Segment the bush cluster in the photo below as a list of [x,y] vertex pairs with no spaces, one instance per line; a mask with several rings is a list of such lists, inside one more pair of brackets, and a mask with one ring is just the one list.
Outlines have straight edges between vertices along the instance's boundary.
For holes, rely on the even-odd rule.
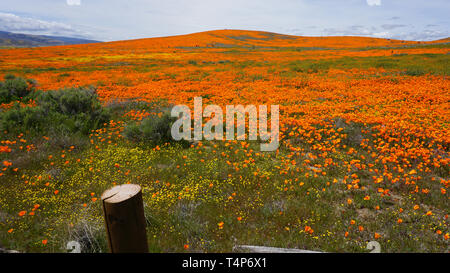
[[[126,126],[125,131],[125,136],[131,140],[139,142],[166,143],[176,142],[171,135],[171,128],[176,119],[177,118],[171,117],[170,112],[167,111],[162,113],[162,115],[156,116],[151,116],[146,118],[140,123],[131,123]],[[176,141],[182,144],[188,144],[183,140],[181,141]]]
[[17,77],[11,74],[7,74],[4,78],[3,82],[0,81],[0,103],[8,103],[14,101],[26,100],[31,93],[35,90],[35,81],[30,79],[26,79],[19,77]]
[[49,132],[62,133],[71,133],[80,132],[87,135],[91,130],[98,128],[108,121],[110,116],[109,111],[102,106],[94,89],[84,88],[69,88],[65,89],[45,92],[39,91],[35,92],[34,97],[37,106],[29,107],[23,107],[17,104],[7,111],[0,114],[0,129],[9,132],[16,132],[31,131],[39,133]]

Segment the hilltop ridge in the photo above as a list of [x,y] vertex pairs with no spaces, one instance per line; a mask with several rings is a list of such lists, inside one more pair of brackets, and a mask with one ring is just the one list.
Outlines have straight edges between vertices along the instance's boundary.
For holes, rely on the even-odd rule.
[[310,47],[333,48],[347,48],[370,47],[396,47],[408,45],[446,43],[450,42],[450,38],[447,38],[434,41],[410,41],[391,39],[370,37],[352,36],[297,36],[264,31],[242,30],[225,29],[221,30],[214,30],[181,35],[162,37],[148,38],[108,42],[109,44],[128,43],[137,45],[156,46],[169,45],[172,47]]

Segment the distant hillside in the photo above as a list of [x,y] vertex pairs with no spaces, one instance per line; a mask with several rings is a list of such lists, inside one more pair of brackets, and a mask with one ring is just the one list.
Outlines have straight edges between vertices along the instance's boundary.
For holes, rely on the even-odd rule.
[[0,31],[0,47],[39,47],[46,46],[69,45],[79,44],[96,43],[100,41],[75,38],[55,36],[35,35],[24,34],[7,32],[5,31]]
[[147,50],[151,48],[155,49],[168,48],[192,49],[209,48],[245,48],[250,49],[255,48],[288,48],[300,50],[339,49],[351,48],[358,49],[381,47],[398,48],[431,45],[442,44],[446,44],[450,42],[450,38],[433,41],[410,41],[370,37],[352,36],[295,36],[262,31],[237,30],[231,29],[226,29],[222,30],[215,30],[182,35],[171,36],[109,42],[101,44],[100,48],[106,44],[114,46],[134,48],[140,48]]

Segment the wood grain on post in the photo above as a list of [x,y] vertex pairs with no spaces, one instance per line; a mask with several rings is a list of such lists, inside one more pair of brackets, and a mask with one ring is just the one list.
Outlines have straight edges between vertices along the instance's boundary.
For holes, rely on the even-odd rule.
[[148,253],[148,247],[146,229],[146,223],[144,213],[141,186],[132,184],[122,184],[114,187],[105,191],[102,195],[103,208],[107,233],[108,238],[109,248],[112,253]]

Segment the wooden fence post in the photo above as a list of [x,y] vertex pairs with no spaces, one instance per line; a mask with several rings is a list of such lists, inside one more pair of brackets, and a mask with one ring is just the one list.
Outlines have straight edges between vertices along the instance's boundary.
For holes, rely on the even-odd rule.
[[111,253],[148,253],[148,247],[146,229],[146,223],[144,213],[141,186],[132,184],[122,184],[114,187],[105,191],[102,195],[102,200],[109,247]]

